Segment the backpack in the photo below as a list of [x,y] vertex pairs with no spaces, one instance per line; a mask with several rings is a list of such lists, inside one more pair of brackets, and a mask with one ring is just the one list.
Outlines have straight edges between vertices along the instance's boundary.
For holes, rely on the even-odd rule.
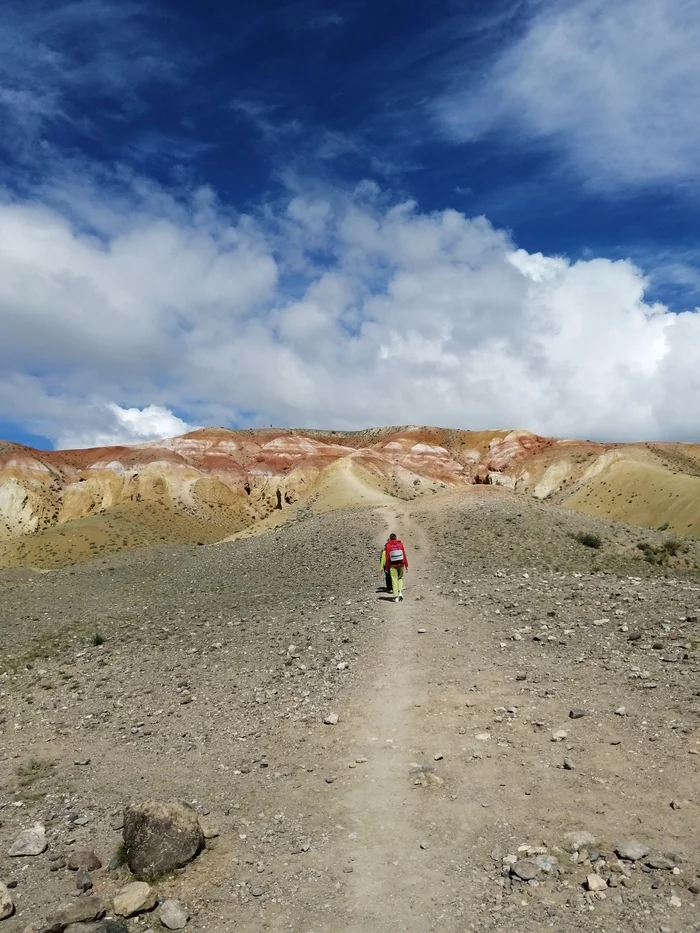
[[402,543],[397,540],[388,542],[386,546],[387,562],[389,566],[394,566],[403,565],[405,557]]

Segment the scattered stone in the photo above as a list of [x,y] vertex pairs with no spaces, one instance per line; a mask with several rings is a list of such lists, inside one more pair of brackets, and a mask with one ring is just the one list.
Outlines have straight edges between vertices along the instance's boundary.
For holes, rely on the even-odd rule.
[[265,893],[265,888],[262,886],[255,886],[251,888],[251,893],[253,897],[262,897]]
[[335,713],[329,713],[324,719],[324,724],[331,725],[337,725],[339,721],[339,716]]
[[0,882],[0,921],[11,917],[14,912],[14,904],[12,898],[6,885]]
[[76,875],[76,887],[81,893],[85,893],[94,887],[88,871],[84,868],[78,868]]
[[443,755],[442,753],[436,753],[434,756],[434,760],[437,761],[442,760],[444,756]]
[[157,877],[184,866],[200,852],[204,844],[204,835],[195,810],[183,801],[174,800],[166,803],[148,801],[138,804],[131,804],[125,809],[123,837],[127,862],[132,872],[139,878]]
[[665,870],[672,871],[676,864],[672,860],[662,856],[648,858],[645,863],[649,868],[657,870]]
[[115,913],[121,916],[130,917],[153,909],[157,901],[156,891],[144,882],[133,882],[122,889],[115,895],[113,903]]
[[527,679],[527,674],[525,673],[518,673],[520,674],[516,674],[516,681],[519,682],[526,681]]
[[619,858],[629,861],[638,861],[646,857],[649,852],[649,848],[635,840],[631,840],[616,846],[615,851]]
[[559,863],[556,857],[548,854],[541,854],[536,856],[535,862],[540,871],[546,874],[551,874],[557,871]]
[[426,629],[422,628],[420,628],[416,631],[420,634],[424,634],[426,633]]
[[586,882],[588,890],[592,892],[599,892],[607,890],[607,882],[599,874],[592,873],[587,876],[587,880]]
[[213,824],[206,820],[202,820],[200,816],[199,821],[205,840],[216,838],[220,835],[218,828]]
[[551,739],[552,742],[560,742],[567,738],[568,734],[566,730],[560,729],[561,730],[556,730],[552,732]]
[[626,707],[622,706],[615,710],[615,715],[622,717],[626,716],[627,714]]
[[65,928],[64,933],[128,933],[128,929],[125,923],[111,919],[104,919],[94,922],[71,924]]
[[104,916],[105,910],[102,899],[95,895],[91,895],[85,898],[79,898],[74,903],[64,906],[44,924],[40,927],[41,933],[60,933],[72,924],[77,924],[97,920]]
[[90,850],[78,850],[71,855],[67,863],[69,870],[76,871],[80,869],[85,869],[89,872],[99,870],[102,866],[101,861],[94,851]]
[[62,869],[66,868],[67,864],[66,860],[63,856],[59,856],[51,861],[49,865],[50,872],[56,872]]
[[161,905],[159,911],[159,918],[161,922],[167,929],[174,930],[179,930],[185,927],[189,919],[189,914],[177,900],[167,899]]
[[570,758],[565,758],[563,764],[564,769],[567,770],[572,771],[570,770],[575,770],[575,766],[573,762]]
[[43,853],[48,848],[44,825],[38,822],[31,828],[23,831],[17,838],[8,853],[10,857],[37,856]]
[[481,733],[479,733],[475,735],[475,739],[482,742],[489,741],[491,737],[489,733],[485,732]]
[[700,883],[696,882],[692,882],[694,883],[689,884],[688,889],[691,893],[696,895],[700,894]]
[[510,871],[511,874],[523,881],[530,881],[535,879],[539,873],[539,868],[535,860],[526,859],[520,860],[511,866]]
[[582,718],[586,715],[586,711],[581,708],[572,708],[569,713],[569,718],[574,720]]
[[676,908],[680,908],[682,905],[682,901],[677,895],[673,895],[670,899],[669,903],[672,907]]
[[585,847],[596,845],[596,838],[589,832],[580,830],[567,833],[563,839],[562,847],[566,852],[571,853],[579,851]]

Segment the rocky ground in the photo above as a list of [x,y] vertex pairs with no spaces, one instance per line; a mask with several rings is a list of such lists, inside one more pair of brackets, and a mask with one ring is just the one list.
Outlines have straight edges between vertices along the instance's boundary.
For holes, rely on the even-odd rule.
[[[113,897],[133,879],[124,863],[123,810],[131,802],[180,798],[195,807],[207,836],[206,849],[185,867],[155,881],[142,906],[176,899],[182,908],[156,906],[125,921],[130,931],[160,930],[173,915],[194,931],[387,931],[700,930],[700,649],[700,579],[675,565],[663,536],[598,521],[484,488],[395,506],[333,513],[299,520],[263,536],[215,546],[133,552],[55,572],[5,571],[0,579],[0,876],[15,913],[0,923],[0,933],[42,928],[66,904],[87,918],[96,903],[114,916]],[[411,557],[405,601],[397,606],[379,591],[378,552],[390,529],[401,534]],[[45,850],[34,856],[8,855],[20,834],[38,824],[46,830]],[[72,871],[92,850],[103,867]],[[599,547],[580,543],[584,534],[599,536]]]

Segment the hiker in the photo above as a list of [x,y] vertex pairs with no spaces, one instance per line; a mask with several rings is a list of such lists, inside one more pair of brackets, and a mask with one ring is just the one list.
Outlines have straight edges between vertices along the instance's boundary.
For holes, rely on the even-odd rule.
[[392,532],[382,552],[380,564],[383,571],[389,572],[394,602],[403,601],[403,583],[404,573],[408,568],[408,561],[403,543],[397,539],[396,534]]
[[380,555],[380,564],[384,570],[385,576],[385,588],[387,593],[392,593],[392,583],[391,579],[390,568],[385,565],[384,557],[386,545],[386,543],[382,548]]

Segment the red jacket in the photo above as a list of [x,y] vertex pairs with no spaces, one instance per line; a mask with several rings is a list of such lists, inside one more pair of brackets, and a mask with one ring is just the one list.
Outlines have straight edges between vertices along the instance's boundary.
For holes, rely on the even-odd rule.
[[[399,540],[388,540],[385,546],[384,557],[384,565],[387,570],[392,566],[402,566],[406,569],[408,569],[408,561],[403,543]],[[403,559],[399,562],[391,562],[389,556],[390,551],[399,549],[402,551]]]

